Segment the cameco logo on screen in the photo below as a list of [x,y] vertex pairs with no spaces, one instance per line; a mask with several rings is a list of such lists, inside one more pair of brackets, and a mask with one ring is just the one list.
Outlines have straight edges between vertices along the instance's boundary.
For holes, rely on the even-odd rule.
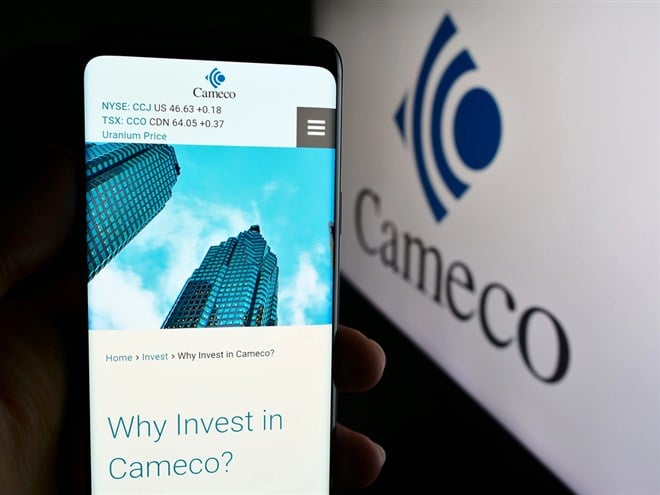
[[227,78],[217,68],[213,68],[210,73],[205,76],[214,89],[217,89]]
[[[433,162],[443,182],[454,198],[459,199],[470,187],[454,173],[448,162],[442,137],[442,119],[449,92],[460,77],[469,71],[476,70],[476,65],[467,50],[463,50],[454,57],[442,74],[433,94],[430,113],[424,111],[424,102],[428,99],[429,81],[433,66],[443,49],[456,32],[455,26],[449,16],[445,16],[433,38],[425,55],[411,103],[406,94],[395,115],[395,121],[403,139],[408,142],[412,147],[422,188],[436,221],[441,222],[447,213],[447,209],[433,188],[427,162]],[[490,165],[499,147],[501,136],[501,120],[498,107],[491,93],[482,88],[472,88],[463,95],[457,107],[453,124],[453,133],[457,152],[464,164],[474,171],[482,170]],[[426,158],[424,152],[424,136],[429,136],[433,157]],[[412,106],[411,115],[407,120],[409,102]],[[423,117],[430,115],[430,121]]]
[[205,78],[214,89],[212,90],[206,90],[200,87],[195,87],[192,92],[193,96],[197,98],[231,99],[236,99],[236,91],[220,90],[217,89],[226,81],[226,76],[217,68],[213,68],[209,73],[205,75]]

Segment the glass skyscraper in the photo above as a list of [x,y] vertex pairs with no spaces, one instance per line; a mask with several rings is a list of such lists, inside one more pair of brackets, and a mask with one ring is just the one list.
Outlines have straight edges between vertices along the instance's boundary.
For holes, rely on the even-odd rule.
[[236,237],[231,237],[218,245],[210,247],[202,262],[185,284],[161,328],[183,328],[245,326],[277,326],[278,280],[279,271],[277,257],[271,250],[263,236],[258,225],[254,225]]
[[172,195],[172,189],[180,173],[180,168],[173,148],[169,145],[134,143],[106,143],[104,144],[86,144],[86,151],[87,255],[88,280],[90,280],[105,266],[161,211]]

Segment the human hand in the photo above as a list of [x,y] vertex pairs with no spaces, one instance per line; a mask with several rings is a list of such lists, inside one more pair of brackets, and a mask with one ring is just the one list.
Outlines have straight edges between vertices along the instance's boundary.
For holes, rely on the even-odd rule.
[[[76,210],[75,159],[61,147],[49,147],[47,164],[40,176],[30,181],[30,189],[0,213],[0,319],[3,323],[0,332],[0,486],[5,494],[82,493],[85,475],[82,452],[86,445],[73,446],[68,432],[64,435],[68,415],[88,409],[71,402],[76,393],[72,388],[71,346],[81,340],[71,334],[71,321],[84,311],[75,239],[78,234],[74,233]],[[356,392],[368,390],[380,380],[385,364],[385,356],[379,345],[354,329],[340,325],[336,338],[335,382],[339,392]],[[367,436],[338,424],[335,432],[334,471],[335,485],[341,489],[364,488],[376,479],[384,462],[384,451]]]
[[[386,360],[385,354],[380,345],[355,329],[340,325],[335,339],[336,357],[334,367],[335,373],[334,378],[338,392],[364,392],[375,386],[382,377]],[[335,431],[334,468],[334,479],[338,487],[352,489],[366,487],[376,480],[385,461],[385,452],[383,448],[361,433],[352,430],[338,423]]]

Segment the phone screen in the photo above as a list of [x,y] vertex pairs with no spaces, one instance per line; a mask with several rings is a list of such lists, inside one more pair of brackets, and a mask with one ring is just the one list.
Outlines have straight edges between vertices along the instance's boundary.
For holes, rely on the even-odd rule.
[[330,444],[333,415],[331,353],[336,317],[337,264],[336,235],[338,193],[337,120],[338,81],[330,71],[318,66],[211,60],[105,55],[89,60],[84,72],[85,160],[88,290],[91,480],[94,494],[295,493],[329,493]]

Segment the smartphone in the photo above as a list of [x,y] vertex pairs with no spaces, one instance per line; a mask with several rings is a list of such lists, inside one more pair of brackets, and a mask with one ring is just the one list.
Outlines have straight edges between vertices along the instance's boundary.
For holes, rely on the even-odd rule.
[[339,248],[341,60],[334,46],[322,39],[241,36],[235,33],[195,33],[157,35],[141,33],[134,36],[113,36],[112,42],[86,41],[83,69],[84,143],[88,331],[90,492],[94,494],[328,494],[331,486],[331,447],[335,416],[332,377],[332,351],[337,322]]

